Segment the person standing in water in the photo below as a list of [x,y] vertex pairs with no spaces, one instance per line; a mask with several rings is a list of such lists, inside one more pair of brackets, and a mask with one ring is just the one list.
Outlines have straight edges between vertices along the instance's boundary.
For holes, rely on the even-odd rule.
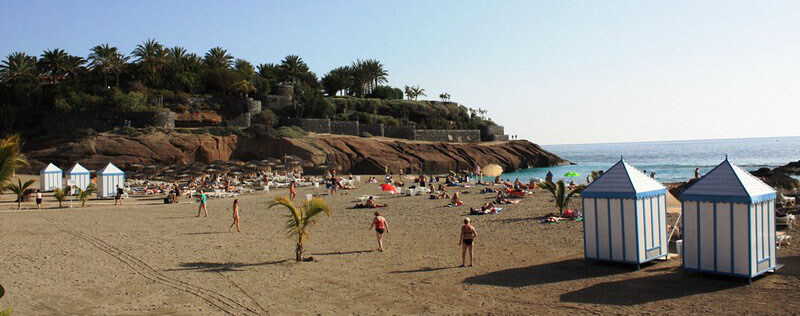
[[235,225],[237,229],[237,232],[241,232],[240,228],[239,207],[239,203],[238,199],[235,199],[233,203],[233,223],[229,227],[229,231],[230,233],[232,227]]
[[464,218],[464,224],[461,228],[461,231],[459,245],[462,246],[462,263],[459,267],[465,267],[465,261],[466,251],[469,250],[470,260],[469,268],[473,266],[473,254],[474,240],[477,236],[477,233],[475,229],[471,224],[471,220],[468,218]]
[[375,229],[377,238],[378,246],[378,251],[384,252],[384,250],[382,242],[383,234],[388,232],[388,223],[382,215],[380,211],[376,211],[374,214],[374,218],[370,226],[369,230]]
[[694,174],[694,178],[697,179],[699,179],[700,175],[699,170],[699,168],[695,168]]
[[207,196],[202,189],[201,191],[200,189],[200,203],[196,217],[200,217],[201,211],[205,211],[205,217],[209,216],[208,215],[207,206]]
[[290,189],[290,200],[292,200],[293,201],[296,196],[296,185],[294,180],[292,181],[291,181],[289,189]]
[[552,183],[553,177],[553,173],[550,171],[548,171],[546,175],[546,180],[544,181]]

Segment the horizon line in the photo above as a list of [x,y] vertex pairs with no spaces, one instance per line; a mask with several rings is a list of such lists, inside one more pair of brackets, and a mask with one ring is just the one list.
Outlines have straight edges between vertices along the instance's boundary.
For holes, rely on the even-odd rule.
[[792,136],[771,136],[749,137],[718,138],[687,139],[659,140],[633,141],[598,142],[576,143],[548,144],[541,144],[541,146],[558,146],[581,145],[596,145],[619,144],[644,143],[665,143],[670,142],[693,141],[702,141],[725,140],[732,140],[755,139],[780,138],[791,138],[800,137],[800,135],[796,135]]

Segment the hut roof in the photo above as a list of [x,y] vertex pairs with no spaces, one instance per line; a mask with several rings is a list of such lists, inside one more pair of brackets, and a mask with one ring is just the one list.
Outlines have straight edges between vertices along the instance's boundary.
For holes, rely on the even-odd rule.
[[663,194],[666,192],[666,188],[658,182],[638,170],[621,159],[619,162],[610,168],[601,176],[585,188],[581,193],[582,197],[595,198],[639,198]]
[[43,173],[58,173],[62,172],[62,170],[53,164],[51,163],[49,163],[45,168],[40,171]]
[[99,171],[98,170],[98,175],[115,175],[124,174],[124,172],[111,163],[109,163],[109,164]]
[[706,174],[681,194],[681,200],[685,201],[689,200],[696,201],[721,202],[748,203],[754,203],[774,199],[776,196],[776,191],[768,185],[748,172],[729,162],[727,158],[724,161]]
[[90,173],[89,170],[84,167],[78,163],[77,162],[74,166],[67,171],[68,174],[86,174]]

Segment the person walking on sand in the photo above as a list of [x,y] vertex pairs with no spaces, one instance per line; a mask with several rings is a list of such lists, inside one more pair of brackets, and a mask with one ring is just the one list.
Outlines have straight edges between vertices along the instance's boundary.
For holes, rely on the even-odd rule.
[[473,254],[474,240],[477,236],[477,233],[475,229],[471,224],[471,220],[468,218],[464,218],[464,224],[461,228],[461,231],[459,244],[462,248],[462,263],[459,267],[465,267],[465,261],[466,251],[469,250],[470,260],[469,268],[473,266]]
[[43,199],[43,197],[41,192],[38,188],[35,192],[35,200],[37,208],[37,210],[40,210]]
[[239,203],[238,199],[235,199],[233,203],[233,223],[229,227],[229,231],[230,233],[232,227],[235,225],[237,229],[237,232],[241,232],[240,228],[239,207]]
[[293,201],[296,196],[296,187],[294,179],[293,182],[292,180],[289,187],[290,191],[290,200],[292,200]]
[[198,213],[195,217],[199,217],[202,211],[206,212],[205,213],[205,217],[208,217],[207,204],[207,196],[202,189],[201,191],[200,189],[200,204],[198,208]]
[[374,216],[375,216],[370,226],[369,230],[375,229],[377,237],[378,247],[378,251],[383,252],[384,250],[382,242],[383,234],[389,232],[388,223],[382,215],[380,211],[375,211]]
[[118,184],[116,188],[115,199],[115,204],[113,205],[120,205],[122,204],[121,200],[124,193],[124,191]]

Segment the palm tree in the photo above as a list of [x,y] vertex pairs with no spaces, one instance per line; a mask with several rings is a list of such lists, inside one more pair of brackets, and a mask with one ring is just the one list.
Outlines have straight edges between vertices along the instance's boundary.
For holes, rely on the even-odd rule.
[[446,92],[443,93],[439,95],[439,96],[442,101],[446,103],[450,98],[450,94]]
[[334,96],[351,86],[351,82],[352,80],[351,75],[352,71],[351,71],[350,67],[345,66],[343,67],[338,67],[332,70],[322,78],[322,84],[325,91],[329,96]]
[[184,48],[180,46],[175,46],[167,49],[167,55],[169,58],[171,62],[176,63],[180,63],[179,64],[184,62],[186,57],[187,57],[187,50]]
[[18,182],[16,183],[12,183],[6,186],[6,188],[16,194],[17,198],[18,205],[18,209],[21,209],[21,203],[24,197],[29,194],[34,190],[30,188],[36,180],[35,179],[31,179],[22,184],[21,179],[17,178]]
[[35,79],[38,75],[36,66],[37,62],[36,57],[30,56],[22,52],[15,52],[7,56],[5,61],[0,64],[0,82],[10,83],[19,81]]
[[53,84],[54,86],[59,78],[69,73],[71,63],[70,56],[64,50],[56,48],[54,49],[44,51],[39,61],[39,65],[42,70],[50,76],[52,85]]
[[250,81],[246,80],[241,80],[237,82],[236,82],[232,85],[230,89],[237,94],[242,97],[247,97],[249,93],[253,93],[258,91],[255,87]]
[[204,63],[209,67],[215,69],[230,68],[233,61],[233,56],[229,55],[226,50],[218,46],[210,49],[205,55],[203,59]]
[[0,188],[4,187],[6,183],[10,181],[16,170],[20,167],[29,165],[27,159],[21,152],[21,148],[22,144],[19,135],[12,135],[0,140]]
[[69,77],[71,77],[73,82],[77,82],[78,74],[86,70],[84,66],[88,61],[82,57],[78,56],[69,56],[67,62],[66,67],[66,71]]
[[160,72],[164,64],[166,64],[168,60],[167,51],[163,46],[154,39],[148,39],[148,40],[137,46],[131,54],[137,58],[136,63],[145,69],[152,84],[157,86],[160,82]]
[[234,69],[241,74],[248,80],[250,80],[254,77],[255,71],[255,69],[251,63],[243,59],[236,59],[234,63]]
[[372,91],[382,83],[388,82],[388,72],[384,69],[382,64],[378,60],[374,59],[368,59],[363,62],[366,72],[370,79],[370,85],[369,90]]
[[332,211],[327,203],[323,200],[319,198],[314,198],[309,201],[305,201],[301,207],[297,208],[293,202],[287,197],[277,197],[271,201],[270,208],[280,205],[286,208],[290,213],[285,226],[289,235],[293,237],[297,237],[296,252],[296,262],[302,261],[303,245],[310,235],[308,229],[318,222],[316,217],[322,213],[332,216]]
[[419,96],[428,96],[424,93],[425,89],[421,89],[418,84],[417,86],[413,87],[412,88],[414,95],[414,100],[417,101]]
[[66,199],[66,197],[71,195],[72,191],[72,186],[67,186],[66,189],[56,188],[54,191],[54,196],[59,203],[59,208],[63,207],[62,206],[62,204]]
[[[13,312],[13,308],[9,307],[5,309],[4,308],[1,312],[0,310],[0,316],[11,316]],[[4,297],[5,291],[1,284],[0,287],[0,298]]]
[[129,57],[125,56],[119,52],[118,48],[112,47],[107,43],[105,44],[98,45],[91,49],[92,53],[88,56],[90,61],[89,66],[94,70],[102,74],[104,82],[104,86],[108,88],[108,74],[115,74],[117,87],[119,87],[119,78],[121,73],[124,69],[126,62]]
[[85,207],[85,204],[88,200],[90,196],[96,192],[96,186],[94,183],[90,183],[85,190],[78,188],[77,187],[78,198],[81,202],[81,207]]
[[541,182],[540,187],[546,190],[552,194],[555,200],[555,204],[559,209],[559,215],[563,214],[563,210],[568,207],[572,197],[576,194],[580,193],[584,187],[583,185],[579,185],[578,188],[567,193],[567,189],[563,179],[561,179],[554,183],[552,182]]
[[281,62],[279,67],[285,80],[293,84],[300,76],[309,71],[307,64],[297,55],[287,55]]

